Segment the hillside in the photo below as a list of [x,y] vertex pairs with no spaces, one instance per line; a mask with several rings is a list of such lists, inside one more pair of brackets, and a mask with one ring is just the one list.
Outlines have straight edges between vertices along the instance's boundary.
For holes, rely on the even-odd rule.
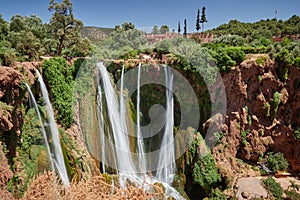
[[112,28],[104,28],[89,26],[84,26],[81,32],[82,36],[83,37],[87,37],[92,43],[96,43],[100,41],[105,39],[110,34],[111,34],[114,29]]
[[259,37],[257,36],[270,37],[280,37],[286,36],[290,37],[291,36],[299,38],[300,16],[294,15],[286,20],[279,20],[274,18],[272,19],[261,20],[256,22],[251,23],[243,22],[236,20],[230,20],[227,24],[223,24],[207,32],[213,33],[216,35],[225,35],[223,34],[239,35],[245,37],[252,36]]

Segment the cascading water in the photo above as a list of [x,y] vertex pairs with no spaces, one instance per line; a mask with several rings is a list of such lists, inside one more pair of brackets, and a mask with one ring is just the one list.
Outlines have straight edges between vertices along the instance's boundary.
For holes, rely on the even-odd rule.
[[175,160],[175,149],[173,140],[174,114],[174,102],[172,90],[173,86],[173,75],[168,67],[164,67],[165,76],[166,84],[166,110],[165,117],[166,121],[164,133],[162,140],[160,151],[159,158],[156,175],[157,180],[171,184],[173,181],[174,176],[176,167]]
[[124,117],[120,117],[125,113],[120,114],[119,110],[119,106],[118,97],[111,81],[109,73],[106,68],[102,63],[97,63],[98,69],[101,75],[102,85],[105,96],[107,107],[107,111],[111,126],[112,130],[113,138],[114,138],[116,155],[115,155],[117,163],[118,172],[122,175],[127,175],[136,173],[136,169],[131,156],[130,152],[130,145],[128,135],[123,133],[128,133],[126,127],[126,123]]
[[46,106],[46,109],[48,117],[48,121],[50,130],[50,134],[51,146],[52,146],[51,150],[53,158],[54,165],[58,172],[60,178],[64,185],[69,185],[69,181],[67,172],[62,152],[59,135],[59,132],[55,121],[53,109],[50,101],[49,98],[48,92],[42,77],[38,70],[36,70],[36,72],[38,76],[38,80],[40,84],[42,94],[44,102]]
[[[145,144],[143,140],[140,122],[140,91],[141,65],[138,66],[137,83],[137,99],[136,108],[137,112],[136,141],[138,152],[135,154],[131,152],[129,137],[129,130],[127,125],[128,121],[127,116],[128,111],[126,107],[124,91],[124,66],[123,66],[121,75],[120,98],[119,100],[111,79],[109,73],[103,63],[98,63],[97,66],[102,80],[98,82],[98,94],[97,98],[98,110],[98,123],[100,128],[101,140],[105,138],[104,131],[103,115],[100,112],[105,110],[109,119],[114,143],[115,155],[117,169],[120,176],[120,184],[124,187],[124,178],[133,179],[142,186],[145,178],[146,178],[148,183],[153,183],[157,181],[162,182],[165,188],[166,195],[174,197],[176,199],[183,199],[179,193],[169,185],[172,183],[176,168],[175,163],[175,149],[173,139],[174,113],[173,92],[172,94],[173,80],[173,76],[170,70],[165,67],[166,90],[166,109],[165,116],[166,122],[159,155],[156,168],[158,169],[152,178],[151,178],[145,173],[151,170],[147,168],[147,162],[144,150],[145,148]],[[112,158],[105,157],[108,155],[103,152],[106,147],[102,142],[102,164]],[[106,108],[103,107],[104,99],[106,103]],[[104,95],[101,94],[103,90]]]
[[54,162],[52,157],[51,154],[50,145],[49,147],[48,139],[42,118],[37,104],[33,94],[28,84],[27,83],[25,84],[27,88],[29,94],[30,104],[32,103],[34,107],[38,117],[40,124],[40,129],[42,133],[44,140],[48,156],[50,164],[51,171],[52,170],[54,170]]
[[98,84],[97,90],[98,88],[97,101],[97,111],[98,123],[100,134],[101,143],[102,149],[101,153],[102,171],[104,174],[106,171],[105,167],[106,161],[105,151],[106,149],[105,141],[104,124],[103,110],[102,97],[102,93],[100,84]]
[[137,87],[137,101],[136,105],[137,115],[137,133],[136,133],[138,149],[138,156],[140,164],[140,171],[145,174],[147,171],[146,166],[146,162],[144,150],[144,144],[141,130],[140,123],[140,80],[141,68],[141,64],[139,64],[138,66],[138,70]]

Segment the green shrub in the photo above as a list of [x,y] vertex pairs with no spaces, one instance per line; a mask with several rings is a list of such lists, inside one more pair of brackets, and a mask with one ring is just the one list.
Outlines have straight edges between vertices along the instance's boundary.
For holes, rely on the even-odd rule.
[[296,57],[293,62],[294,65],[299,68],[300,66],[300,57]]
[[232,60],[230,56],[222,49],[220,49],[216,51],[210,51],[210,53],[215,60],[215,64],[216,64],[220,71],[229,71],[231,67],[236,65],[236,61]]
[[[187,160],[187,164],[192,168],[192,171],[193,183],[198,185],[204,190],[207,195],[215,185],[221,181],[221,177],[215,165],[215,163],[214,159],[212,155],[207,148],[203,139],[199,132],[189,147],[188,154],[189,156]],[[200,156],[199,153],[199,148],[206,152],[206,154]]]
[[58,111],[57,118],[61,124],[65,127],[69,127],[73,122],[73,79],[74,67],[67,64],[65,58],[52,58],[43,62],[43,72],[48,81],[53,97],[52,101],[53,101],[54,108]]
[[241,131],[241,136],[243,145],[246,146],[247,146],[248,141],[247,143],[247,137],[250,132],[250,130],[248,129],[245,131]]
[[271,177],[269,177],[263,180],[263,182],[265,187],[270,193],[273,197],[273,198],[277,200],[281,200],[282,199],[283,191],[283,190],[279,183],[278,183]]
[[237,35],[223,35],[214,39],[214,43],[221,43],[226,44],[232,46],[242,46],[246,44],[247,42],[247,41],[244,37]]
[[230,58],[238,64],[239,64],[245,60],[246,53],[245,55],[245,53],[241,48],[237,47],[229,47],[225,49],[226,54],[230,56]]
[[286,190],[284,192],[288,198],[290,200],[299,200],[300,198],[300,194],[295,190],[290,190],[292,191]]
[[260,66],[264,65],[264,63],[265,63],[267,59],[264,57],[260,57],[256,59],[256,63]]
[[271,120],[273,121],[276,117],[279,105],[281,100],[280,99],[280,93],[278,93],[277,90],[274,94],[274,95],[270,102],[271,110],[272,111],[271,116]]
[[209,196],[208,200],[225,200],[227,199],[225,194],[218,188],[214,189],[213,189]]
[[283,153],[277,152],[279,153],[269,153],[268,156],[266,163],[267,167],[274,172],[287,170],[289,165],[285,158],[284,157]]
[[15,50],[11,48],[3,46],[0,46],[0,65],[9,66],[13,65],[17,60],[17,54]]
[[300,140],[300,129],[298,126],[294,131],[294,139],[296,140]]
[[283,49],[275,56],[275,60],[279,65],[277,69],[277,74],[281,81],[283,81],[287,80],[289,71],[289,67],[293,64],[293,59],[291,54],[288,49]]
[[264,107],[263,107],[265,111],[266,115],[266,117],[269,117],[270,115],[271,106],[270,105],[267,101],[264,105]]

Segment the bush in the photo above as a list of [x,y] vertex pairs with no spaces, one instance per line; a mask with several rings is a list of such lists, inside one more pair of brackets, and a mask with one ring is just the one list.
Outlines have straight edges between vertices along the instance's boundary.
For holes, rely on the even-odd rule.
[[230,58],[238,64],[239,64],[245,60],[246,55],[244,51],[240,48],[234,47],[229,47],[225,49],[226,54],[230,56]]
[[271,177],[269,177],[264,180],[263,181],[265,187],[270,193],[273,197],[273,198],[277,200],[281,200],[282,199],[283,191],[283,190],[279,183],[278,183]]
[[298,126],[294,131],[294,139],[296,140],[300,140],[300,129]]
[[297,67],[299,68],[300,66],[300,57],[296,57],[294,60],[293,64]]
[[9,66],[13,65],[17,60],[17,55],[15,50],[11,48],[3,46],[0,46],[0,65]]
[[213,189],[209,196],[208,200],[225,200],[227,199],[225,194],[218,188],[214,189]]
[[232,46],[242,46],[246,44],[247,42],[247,41],[244,37],[236,35],[223,35],[214,39],[214,43],[221,43],[226,44]]
[[264,57],[260,57],[256,59],[256,63],[260,66],[264,65],[264,63],[265,63],[267,59]]
[[267,167],[271,170],[275,172],[279,171],[283,171],[287,170],[289,165],[285,158],[284,157],[283,153],[277,152],[279,153],[269,153],[269,155],[266,162]]
[[271,116],[271,120],[273,121],[276,117],[279,105],[281,101],[280,98],[280,93],[278,93],[277,90],[274,94],[274,95],[270,102],[271,110],[272,111]]
[[218,49],[220,50],[210,52],[212,56],[215,60],[215,64],[216,64],[220,71],[229,71],[231,67],[236,65],[236,62],[233,60],[231,58],[226,52],[221,49]]
[[215,186],[221,181],[221,177],[215,165],[215,162],[213,157],[209,150],[206,150],[207,152],[203,157],[199,158],[199,150],[197,149],[205,149],[207,148],[205,143],[201,135],[198,133],[196,137],[189,147],[188,154],[187,164],[192,167],[192,171],[193,183],[198,185],[208,194],[214,186]]
[[73,77],[74,67],[67,64],[65,59],[61,58],[52,58],[49,60],[45,60],[43,64],[43,72],[48,81],[51,91],[53,95],[53,99],[52,99],[54,107],[58,112],[57,118],[61,123],[65,127],[69,127],[73,122],[73,100],[72,102],[73,94]]

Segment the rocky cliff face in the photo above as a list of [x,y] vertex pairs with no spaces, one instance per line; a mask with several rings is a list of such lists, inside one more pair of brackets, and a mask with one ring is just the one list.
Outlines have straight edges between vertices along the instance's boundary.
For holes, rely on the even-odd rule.
[[[228,178],[228,181],[233,181],[232,177],[238,173],[252,175],[256,174],[252,169],[246,170],[233,158],[239,158],[248,163],[255,165],[259,162],[266,152],[282,152],[289,163],[291,171],[300,171],[300,141],[295,139],[294,128],[300,125],[300,92],[299,88],[300,74],[300,69],[290,66],[288,79],[284,82],[280,81],[276,74],[277,64],[270,60],[266,55],[261,55],[265,57],[265,62],[261,64],[256,64],[257,57],[253,56],[249,56],[240,66],[234,68],[229,72],[222,75],[226,90],[227,100],[227,113],[225,125],[226,126],[222,127],[224,136],[218,145],[213,149],[217,164],[224,176]],[[275,101],[278,96],[281,101]]]

